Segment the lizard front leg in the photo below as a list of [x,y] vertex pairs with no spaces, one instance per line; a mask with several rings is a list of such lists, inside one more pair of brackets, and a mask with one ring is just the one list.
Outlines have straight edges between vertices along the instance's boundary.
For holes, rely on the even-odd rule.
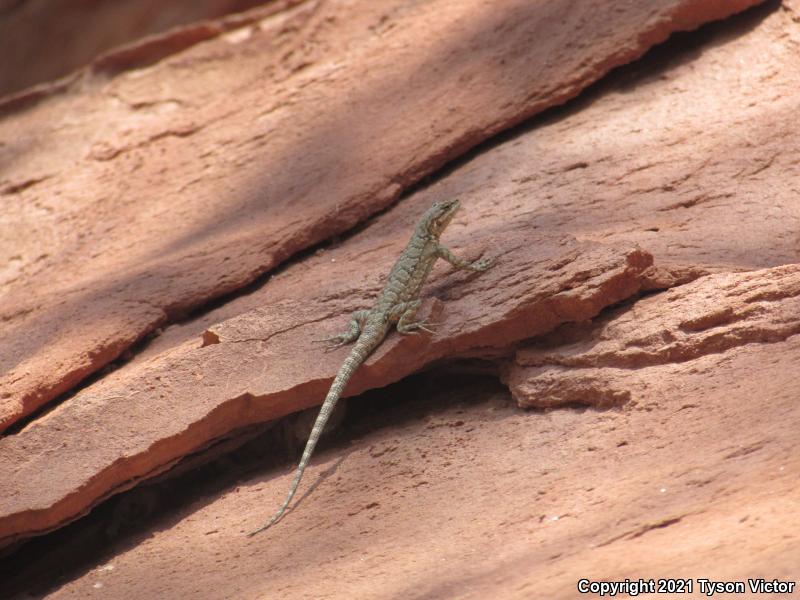
[[493,265],[496,259],[492,258],[483,258],[474,262],[470,263],[456,256],[447,248],[441,245],[437,246],[437,255],[458,269],[465,270],[469,270],[477,272],[481,272],[485,271]]
[[398,332],[405,335],[418,333],[418,330],[423,330],[433,334],[433,332],[428,326],[429,324],[423,321],[415,321],[416,314],[421,304],[421,300],[417,299],[412,301],[401,303],[393,308],[390,318],[397,320],[396,328]]
[[369,312],[365,309],[352,313],[348,331],[344,333],[315,341],[325,343],[332,343],[331,348],[336,348],[354,342],[360,335]]

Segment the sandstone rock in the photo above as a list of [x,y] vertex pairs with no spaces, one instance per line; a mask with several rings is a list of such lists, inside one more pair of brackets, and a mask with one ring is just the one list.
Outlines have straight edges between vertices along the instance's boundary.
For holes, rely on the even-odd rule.
[[[796,578],[799,537],[791,525],[800,518],[797,439],[800,338],[797,334],[797,139],[793,116],[797,85],[798,3],[786,1],[701,32],[613,75],[580,100],[474,156],[379,217],[364,231],[280,270],[259,288],[166,330],[130,361],[0,444],[0,465],[19,465],[1,473],[6,535],[25,536],[68,520],[108,493],[120,490],[242,423],[267,419],[320,400],[341,355],[316,353],[309,340],[341,329],[348,311],[367,305],[421,209],[437,196],[461,196],[465,209],[445,239],[460,254],[500,253],[502,270],[473,279],[439,270],[426,290],[427,310],[443,323],[431,347],[392,336],[349,391],[403,376],[398,367],[442,356],[493,357],[510,349],[485,346],[474,328],[505,332],[503,321],[487,322],[491,315],[514,317],[506,302],[563,298],[533,310],[551,325],[615,301],[612,295],[582,286],[605,276],[613,245],[641,258],[652,249],[657,263],[638,271],[637,283],[648,291],[681,286],[612,308],[595,322],[563,327],[519,351],[531,363],[508,367],[522,378],[510,382],[522,399],[540,406],[583,402],[613,409],[513,410],[502,391],[447,378],[438,394],[413,386],[393,410],[356,428],[350,446],[319,454],[306,478],[314,482],[335,462],[342,465],[268,536],[250,539],[243,536],[282,500],[292,472],[270,470],[190,504],[100,555],[104,565],[85,563],[51,597],[351,597],[575,598],[577,579],[620,580],[639,577]],[[528,368],[550,371],[544,392],[526,393]],[[554,284],[566,275],[577,285],[574,296]],[[528,335],[545,332],[533,319],[521,319]],[[515,256],[503,250],[524,240]]]
[[[182,51],[146,68],[135,69],[136,51],[122,61],[130,69],[111,77],[103,71],[55,88],[11,99],[0,107],[0,162],[7,166],[0,179],[5,214],[0,233],[2,304],[0,311],[0,430],[72,388],[154,329],[220,296],[243,287],[300,250],[347,229],[390,204],[409,186],[492,135],[575,95],[613,67],[632,60],[676,30],[690,29],[756,4],[758,0],[630,2],[609,10],[606,3],[451,0],[409,4],[399,0],[342,3],[331,1],[309,2]],[[176,46],[184,48],[186,35],[178,30]],[[634,173],[642,173],[648,165],[632,163]],[[695,195],[692,206],[710,198]],[[153,56],[142,50],[144,66]]]
[[[98,0],[76,3],[69,0],[47,0],[49,1],[7,2],[0,4],[0,55],[15,59],[0,62],[0,96],[10,94],[27,87],[67,75],[71,71],[90,62],[98,55],[118,45],[127,43],[138,44],[138,39],[183,24],[202,19],[214,19],[230,13],[246,10],[260,4],[260,0],[214,0],[202,2],[186,1],[173,2],[168,5],[154,0],[134,0],[110,2]],[[286,0],[270,3],[269,9],[286,8]],[[186,27],[197,31],[203,24]],[[172,40],[180,38],[176,35],[169,35]],[[238,15],[229,20],[238,20]]]
[[[6,483],[0,496],[0,544],[51,529],[78,517],[99,501],[173,465],[184,456],[199,451],[241,427],[320,403],[348,350],[326,353],[319,347],[309,361],[314,339],[344,327],[348,312],[367,306],[378,290],[378,277],[368,265],[380,263],[384,274],[396,257],[394,246],[410,234],[403,217],[383,220],[394,227],[393,234],[373,227],[306,273],[305,283],[327,280],[313,295],[307,286],[292,300],[279,300],[210,328],[202,344],[192,340],[156,357],[110,374],[16,434],[0,439],[0,478]],[[643,273],[651,264],[649,255],[637,249],[622,249],[565,239],[531,239],[529,232],[515,224],[489,221],[472,226],[474,237],[487,236],[499,263],[481,277],[458,275],[443,276],[443,267],[434,273],[430,294],[437,295],[422,310],[436,326],[437,333],[428,340],[416,335],[400,340],[396,334],[386,341],[355,375],[346,393],[351,394],[396,381],[442,358],[478,355],[485,349],[504,345],[551,330],[565,321],[590,319],[604,307],[638,292]],[[374,248],[383,241],[383,248],[339,264],[371,278],[373,285],[330,278],[328,263],[362,245]],[[392,212],[408,215],[426,199],[422,196]]]
[[608,406],[633,400],[640,402],[652,401],[652,393],[647,384],[658,378],[647,367],[669,365],[675,378],[688,368],[684,363],[711,354],[719,354],[747,344],[775,344],[800,333],[800,265],[788,265],[765,270],[710,275],[666,292],[637,301],[583,327],[566,327],[537,341],[535,345],[517,351],[513,361],[505,369],[504,378],[518,403],[528,407],[545,407],[577,403],[600,406]]
[[[613,581],[663,575],[731,581],[755,577],[795,580],[800,537],[791,524],[800,518],[800,455],[797,451],[797,423],[800,418],[800,335],[772,344],[749,344],[689,361],[679,373],[664,365],[647,368],[661,375],[650,380],[651,401],[605,410],[519,411],[502,389],[462,378],[445,378],[434,392],[408,385],[395,392],[402,400],[351,427],[343,443],[318,454],[305,478],[319,486],[267,536],[248,538],[244,533],[270,514],[285,495],[292,469],[270,469],[187,503],[111,547],[101,545],[94,560],[75,569],[46,596],[58,600],[145,597],[263,598],[282,597],[372,598],[575,599],[579,578]],[[53,578],[60,565],[44,570],[42,579]]]
[[[571,235],[604,243],[636,244],[654,255],[654,267],[647,273],[643,288],[650,291],[681,285],[708,273],[744,271],[800,262],[800,212],[795,201],[800,185],[800,167],[793,157],[800,154],[800,140],[794,128],[794,90],[800,88],[795,47],[800,41],[789,3],[777,10],[770,5],[656,50],[637,63],[618,70],[567,107],[537,118],[534,123],[458,164],[430,189],[430,198],[458,196],[477,219],[516,219],[521,227],[551,235]],[[306,284],[299,270],[294,285],[282,273],[263,287],[167,329],[141,353],[144,359],[196,337],[213,324],[252,309],[273,298],[291,297]],[[328,272],[336,279],[360,278],[344,265],[331,264]],[[700,193],[721,195],[707,202],[693,202]],[[369,252],[370,248],[359,246],[354,252]]]

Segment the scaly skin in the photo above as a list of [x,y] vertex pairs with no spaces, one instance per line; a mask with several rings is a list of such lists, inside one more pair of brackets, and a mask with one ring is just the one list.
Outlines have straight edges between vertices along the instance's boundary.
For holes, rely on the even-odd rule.
[[333,342],[335,348],[356,341],[338,372],[323,403],[310,435],[286,499],[271,520],[248,535],[254,535],[270,527],[282,517],[295,494],[306,467],[323,430],[336,404],[354,372],[381,343],[393,325],[400,334],[415,334],[420,330],[429,331],[425,323],[413,320],[421,303],[418,295],[437,259],[444,259],[457,268],[475,271],[484,271],[492,265],[493,260],[485,259],[470,263],[459,258],[439,243],[440,236],[452,219],[460,205],[458,200],[435,202],[422,216],[410,241],[390,272],[386,283],[371,310],[354,312],[347,332],[322,341]]

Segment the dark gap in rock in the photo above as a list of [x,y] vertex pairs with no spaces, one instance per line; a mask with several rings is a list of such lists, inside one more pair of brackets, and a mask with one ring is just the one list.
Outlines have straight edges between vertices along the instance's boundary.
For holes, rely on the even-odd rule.
[[[379,216],[389,211],[403,199],[439,181],[478,155],[548,123],[557,121],[586,108],[602,94],[610,90],[626,93],[654,78],[662,77],[669,69],[694,59],[699,53],[732,37],[741,35],[754,28],[766,17],[781,6],[780,0],[770,0],[725,20],[707,24],[692,32],[675,33],[666,41],[652,48],[640,59],[614,69],[607,75],[585,89],[575,98],[555,107],[548,109],[518,125],[488,139],[406,188],[396,201],[348,230],[295,253],[283,260],[278,266],[259,275],[250,283],[226,294],[210,299],[191,309],[170,309],[162,328],[175,324],[185,323],[201,317],[231,301],[260,289],[273,276],[280,274],[287,268],[332,245],[345,242],[365,229]],[[84,378],[70,390],[55,398],[6,430],[5,434],[12,435],[112,371],[123,365],[147,347],[152,340],[160,334],[160,328],[143,336],[141,340],[132,345],[119,357],[95,373]]]
[[[287,441],[283,427],[294,415],[282,419],[237,431],[206,449],[187,457],[167,472],[108,499],[92,509],[89,514],[53,532],[15,544],[0,551],[0,579],[3,583],[3,597],[33,597],[42,596],[108,562],[115,556],[137,546],[157,531],[167,530],[238,484],[257,485],[257,477],[269,478],[294,469],[306,440]],[[496,378],[444,372],[434,370],[416,374],[394,384],[347,399],[347,413],[342,427],[320,441],[316,455],[328,449],[343,454],[348,444],[386,427],[399,428],[454,407],[475,405],[486,401],[487,394],[504,394],[509,411],[496,414],[498,419],[516,410],[510,397]],[[307,476],[295,501],[318,482]],[[253,506],[253,513],[266,517],[274,507],[262,505]],[[315,417],[319,407],[310,409]]]
[[[479,155],[529,133],[539,127],[557,122],[585,110],[606,93],[613,92],[624,94],[634,91],[637,87],[662,78],[671,70],[694,60],[703,52],[734,38],[741,36],[754,29],[772,13],[781,9],[781,0],[768,0],[763,3],[720,21],[708,23],[692,31],[672,33],[667,40],[649,49],[643,56],[631,62],[617,67],[583,90],[575,97],[559,105],[551,107],[513,127],[503,131],[482,142],[407,189],[403,195],[411,194],[419,187],[424,187],[447,176]],[[583,163],[574,163],[566,168],[571,169],[583,167]]]
[[405,188],[397,200],[349,229],[293,254],[273,269],[264,273],[247,285],[211,300],[173,319],[168,324],[178,324],[195,319],[239,297],[256,291],[273,276],[281,273],[290,266],[322,250],[342,243],[365,230],[375,219],[388,212],[404,199],[429,187],[445,178],[478,155],[506,143],[543,125],[558,121],[586,109],[602,95],[611,91],[629,92],[650,80],[663,77],[665,72],[695,59],[701,52],[723,43],[728,39],[742,35],[755,28],[761,21],[780,8],[781,0],[769,0],[761,4],[724,20],[706,24],[694,31],[674,33],[664,42],[651,48],[639,59],[611,70],[608,74],[582,91],[578,96],[562,104],[545,110],[520,124],[491,137]]
[[116,358],[96,371],[87,375],[77,383],[73,387],[44,404],[31,413],[23,417],[7,428],[1,435],[15,435],[33,422],[42,417],[82,391],[111,373],[123,367],[142,351],[157,337],[161,334],[162,329],[158,328],[145,334],[142,338],[127,348]]
[[163,328],[159,328],[149,332],[136,342],[124,350],[118,357],[101,368],[87,375],[70,389],[41,406],[31,413],[17,421],[2,432],[1,436],[17,434],[30,424],[52,411],[64,402],[69,400],[85,389],[89,387],[109,374],[121,368],[147,347],[161,332]]

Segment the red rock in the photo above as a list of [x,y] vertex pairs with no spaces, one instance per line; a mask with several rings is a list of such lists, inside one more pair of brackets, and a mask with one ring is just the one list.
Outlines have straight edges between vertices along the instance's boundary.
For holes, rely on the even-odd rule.
[[[6,101],[0,126],[0,162],[7,166],[0,179],[6,214],[0,233],[3,295],[0,313],[0,430],[36,410],[99,369],[154,329],[249,283],[300,250],[347,229],[391,204],[403,190],[490,136],[575,95],[613,67],[632,60],[676,30],[690,29],[756,4],[758,0],[630,2],[609,11],[605,2],[440,1],[414,5],[390,0],[383,2],[308,2],[247,27],[191,47],[146,68],[134,69],[137,52],[122,57],[131,68],[109,79],[106,71],[61,86]],[[183,49],[187,31],[171,33]],[[148,65],[153,55],[143,45],[142,60]]]
[[[0,477],[7,492],[0,496],[0,544],[63,525],[108,496],[167,469],[184,456],[200,450],[239,428],[320,403],[348,350],[326,353],[312,341],[346,325],[346,313],[365,306],[378,290],[379,275],[369,265],[382,264],[384,274],[395,258],[395,246],[409,235],[408,215],[417,216],[423,196],[389,213],[383,223],[393,229],[388,235],[384,227],[371,228],[336,253],[327,254],[305,273],[304,282],[328,281],[313,292],[307,287],[293,300],[279,300],[212,327],[201,344],[194,340],[109,375],[17,433],[0,439]],[[470,228],[478,238],[482,230],[499,256],[498,264],[480,277],[434,273],[429,292],[441,297],[422,306],[438,329],[433,338],[391,336],[354,376],[347,395],[396,381],[439,359],[479,354],[552,329],[565,321],[589,319],[606,306],[635,294],[651,258],[639,250],[540,238],[533,244],[528,232],[507,221],[489,218]],[[332,279],[327,265],[337,255],[348,270],[369,277],[373,285],[341,279]],[[353,254],[360,245],[380,249],[371,253]],[[463,227],[450,225],[463,234],[449,239],[465,241]]]
[[[372,598],[575,599],[580,578],[609,581],[666,576],[736,580],[759,577],[795,580],[800,540],[791,525],[800,517],[800,454],[796,451],[800,377],[800,335],[780,343],[744,345],[731,352],[704,355],[673,373],[669,365],[653,366],[663,374],[650,380],[648,402],[607,410],[564,409],[526,412],[516,409],[505,390],[445,376],[432,391],[409,385],[396,392],[404,400],[359,421],[339,444],[318,454],[306,475],[307,484],[320,484],[269,534],[248,538],[245,533],[268,516],[283,499],[292,476],[292,467],[269,469],[183,505],[111,544],[105,543],[92,561],[83,563],[49,591],[52,599],[204,597],[209,599],[295,597]],[[60,565],[51,564],[41,579],[52,579]]]
[[[16,92],[21,89],[66,75],[71,71],[90,62],[98,55],[116,46],[184,24],[201,19],[214,19],[230,13],[242,11],[259,4],[261,0],[215,0],[200,2],[178,0],[167,6],[155,0],[119,0],[110,4],[101,0],[89,0],[78,3],[67,0],[51,0],[47,2],[8,2],[3,4],[0,25],[0,55],[15,59],[0,62],[0,96]],[[268,10],[285,9],[288,0],[270,3]],[[204,24],[184,26],[182,32],[201,29]],[[243,15],[234,15],[218,22],[222,23],[240,20]],[[162,39],[181,39],[172,33]],[[79,30],[82,35],[74,35]]]
[[517,351],[512,363],[505,368],[504,378],[518,404],[528,407],[547,407],[576,403],[601,406],[607,406],[630,401],[645,402],[653,398],[648,384],[658,377],[648,367],[668,365],[675,378],[689,367],[686,363],[707,355],[727,353],[748,344],[772,344],[783,341],[800,332],[800,264],[743,273],[725,273],[710,275],[660,294],[642,299],[584,327],[567,327],[540,340],[533,346]]
[[[53,527],[242,424],[267,419],[319,401],[342,355],[318,353],[309,340],[341,329],[348,311],[367,305],[421,209],[436,197],[461,196],[465,211],[448,231],[445,242],[466,256],[504,252],[497,271],[473,278],[439,269],[425,292],[442,300],[425,306],[442,323],[429,347],[422,340],[390,338],[353,383],[352,392],[393,380],[437,357],[476,356],[500,361],[511,352],[505,336],[543,335],[527,342],[505,375],[520,401],[537,406],[584,402],[611,409],[514,410],[503,391],[433,372],[441,391],[409,385],[395,410],[363,420],[348,437],[351,445],[318,454],[305,480],[321,485],[266,536],[249,539],[243,534],[262,522],[284,497],[292,471],[269,470],[201,498],[103,551],[101,567],[88,560],[51,593],[52,598],[123,597],[355,597],[574,598],[580,577],[609,580],[655,576],[794,579],[800,540],[791,527],[800,517],[797,439],[800,338],[797,334],[798,283],[797,140],[794,123],[799,4],[788,2],[763,9],[664,49],[621,71],[577,102],[477,155],[382,215],[361,233],[295,262],[249,293],[167,329],[129,362],[0,443],[0,498],[7,540]],[[637,287],[656,293],[612,308],[587,322],[543,332],[562,320],[581,318],[620,297],[603,291]],[[635,278],[605,279],[616,247],[637,258]],[[528,301],[536,321],[507,308]],[[657,262],[645,269],[649,250]]]

